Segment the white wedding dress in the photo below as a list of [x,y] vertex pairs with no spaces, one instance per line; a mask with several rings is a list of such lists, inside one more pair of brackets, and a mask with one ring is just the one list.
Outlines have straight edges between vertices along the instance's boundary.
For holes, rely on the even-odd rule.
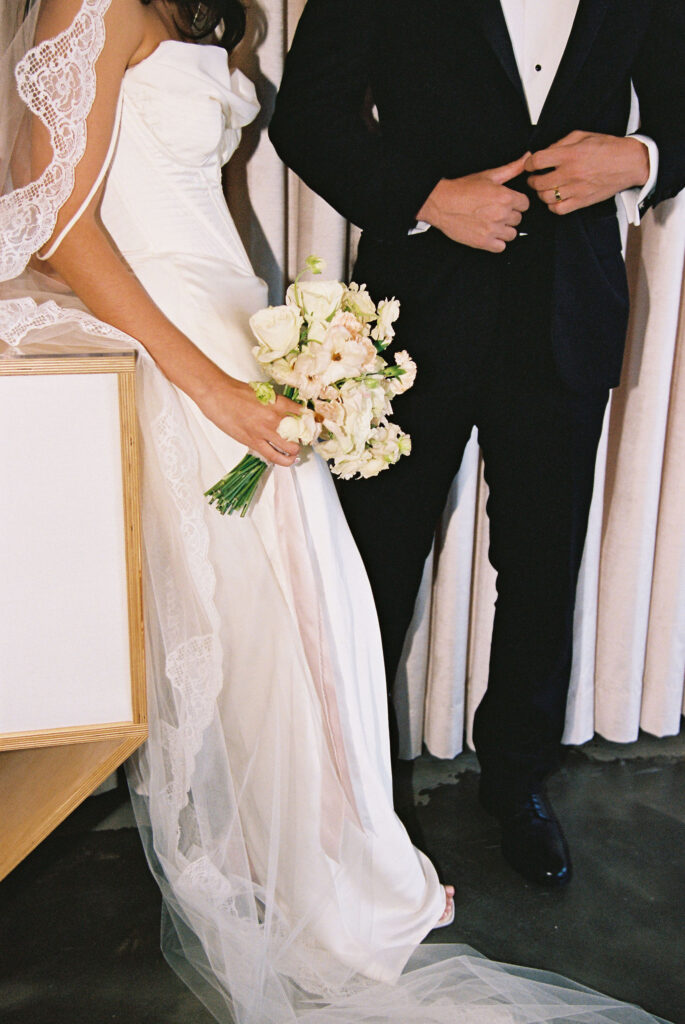
[[[431,863],[412,844],[393,811],[384,677],[380,639],[370,589],[324,462],[309,452],[294,469],[271,468],[247,517],[220,517],[202,493],[242,457],[245,449],[214,426],[185,395],[170,385],[139,345],[138,404],[142,451],[144,562],[150,739],[128,766],[132,795],[146,852],[164,896],[163,946],[170,962],[221,1022],[341,1024],[542,1024],[647,1024],[653,1017],[557,977],[494,963],[456,946],[418,945],[444,910],[444,893]],[[239,73],[230,74],[224,49],[168,40],[124,76],[101,209],[102,222],[126,262],[164,313],[229,374],[247,381],[258,375],[247,318],[267,302],[265,286],[253,273],[222,196],[221,170],[257,109],[253,86]],[[29,350],[137,345],[115,329],[94,319],[68,290],[33,271],[9,271],[0,290],[0,339]],[[95,43],[108,1],[83,0]]]
[[[214,583],[223,682],[217,694],[198,694],[198,679],[184,669],[188,702],[213,700],[236,796],[238,817],[256,888],[272,887],[276,903],[301,924],[304,945],[319,947],[353,969],[383,980],[397,977],[412,949],[439,920],[445,897],[430,861],[413,847],[393,811],[387,732],[385,683],[377,622],[369,586],[324,462],[310,452],[294,469],[272,468],[247,518],[223,517],[208,507],[203,516]],[[221,187],[221,168],[240,141],[240,128],[258,113],[253,86],[239,72],[229,73],[225,49],[168,41],[124,76],[119,134],[101,206],[102,221],[130,267],[165,314],[228,374],[246,381],[259,376],[247,318],[268,303],[265,284],[254,275],[227,208]],[[186,428],[194,439],[199,465],[197,482],[186,481],[201,493],[241,459],[246,449],[213,425],[181,391]],[[198,863],[190,857],[176,880],[181,886]],[[221,899],[226,879],[216,872],[214,897]],[[202,861],[211,892],[211,860]],[[198,759],[204,755],[191,744],[187,754]]]

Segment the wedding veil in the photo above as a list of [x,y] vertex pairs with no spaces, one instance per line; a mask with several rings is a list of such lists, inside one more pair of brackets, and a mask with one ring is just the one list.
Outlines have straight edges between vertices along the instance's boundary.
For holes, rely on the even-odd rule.
[[[137,342],[93,317],[74,294],[35,259],[70,228],[97,191],[116,143],[117,119],[108,127],[110,137],[93,153],[88,152],[88,130],[97,107],[97,61],[106,37],[107,13],[114,0],[84,0],[60,35],[33,49],[40,3],[5,0],[0,16],[2,59],[0,66],[0,358],[17,358],[15,353],[135,348],[138,352],[138,407],[143,457],[143,519],[148,689],[150,739],[128,766],[132,797],[146,854],[164,896],[163,947],[169,961],[222,1024],[282,1024],[301,1020],[313,1024],[546,1024],[647,1024],[653,1017],[563,979],[524,968],[504,967],[459,946],[425,944],[415,951],[397,984],[377,983],[345,966],[305,939],[307,920],[291,916],[275,898],[277,863],[256,881],[240,807],[249,778],[235,784],[216,701],[223,685],[226,654],[222,649],[207,526],[208,507],[203,498],[196,448],[177,394]],[[274,751],[274,773],[285,766]],[[325,902],[326,892],[313,894],[313,902]],[[46,157],[36,163],[35,144]],[[274,810],[269,828],[280,827]]]

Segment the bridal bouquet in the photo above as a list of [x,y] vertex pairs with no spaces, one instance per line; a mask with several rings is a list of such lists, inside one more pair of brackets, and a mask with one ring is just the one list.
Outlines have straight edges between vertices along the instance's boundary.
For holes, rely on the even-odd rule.
[[[332,472],[344,479],[373,477],[411,451],[411,437],[390,421],[393,398],[411,388],[416,375],[416,365],[406,352],[397,352],[394,365],[389,365],[382,355],[394,337],[393,325],[399,314],[399,302],[394,298],[375,305],[364,286],[333,281],[300,281],[307,269],[317,276],[326,268],[323,260],[310,255],[303,270],[287,291],[285,305],[264,309],[253,315],[249,323],[258,343],[252,352],[270,380],[251,384],[260,403],[274,403],[278,392],[302,404],[302,414],[285,416],[277,430],[284,439],[313,447],[316,453],[330,462]],[[267,465],[262,459],[250,453],[221,480],[205,493],[222,515],[239,510],[244,517]]]

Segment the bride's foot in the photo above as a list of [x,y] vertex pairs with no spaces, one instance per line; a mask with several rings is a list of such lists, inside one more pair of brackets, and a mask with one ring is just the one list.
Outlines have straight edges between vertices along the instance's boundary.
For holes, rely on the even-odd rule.
[[453,885],[445,885],[443,888],[445,895],[445,909],[438,921],[436,927],[445,927],[453,924],[455,913],[454,898],[455,890]]

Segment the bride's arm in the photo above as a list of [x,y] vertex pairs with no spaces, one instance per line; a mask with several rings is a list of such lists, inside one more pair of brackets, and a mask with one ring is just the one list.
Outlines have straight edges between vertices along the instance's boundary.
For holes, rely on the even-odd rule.
[[[298,446],[281,438],[276,429],[286,413],[302,411],[297,405],[280,396],[272,406],[261,406],[248,384],[230,377],[200,351],[159,309],[121,259],[100,222],[98,212],[101,188],[52,254],[49,263],[96,316],[140,341],[169,379],[195,401],[204,414],[229,435],[271,461],[290,466],[298,453]],[[139,0],[114,0],[106,17],[107,40],[97,64],[97,93],[88,121],[88,140],[85,154],[78,165],[74,192],[60,212],[53,238],[57,238],[88,194],[105,160],[115,122],[117,102],[125,68],[155,47],[149,36],[150,19]],[[51,38],[68,27],[81,6],[80,0],[45,0],[36,39]],[[32,159],[34,174],[39,174],[52,156],[47,135],[37,123],[33,132]]]

